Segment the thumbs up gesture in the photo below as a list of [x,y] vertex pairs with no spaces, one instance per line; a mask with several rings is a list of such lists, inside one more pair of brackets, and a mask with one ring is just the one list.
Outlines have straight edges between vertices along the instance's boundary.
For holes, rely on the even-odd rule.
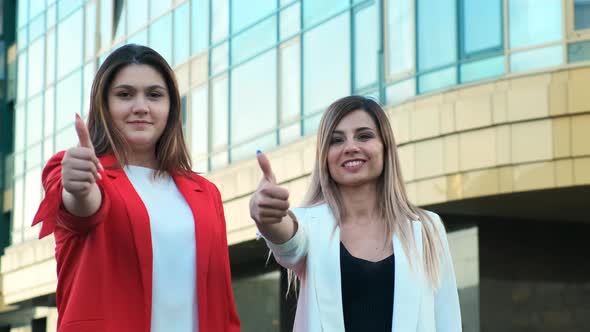
[[101,178],[99,171],[103,169],[95,153],[87,127],[81,118],[76,114],[75,126],[79,142],[78,146],[68,149],[65,154],[62,160],[62,182],[64,190],[75,198],[80,199],[87,197],[95,186],[96,180]]
[[250,213],[252,218],[259,224],[275,224],[281,222],[286,215],[289,208],[289,192],[284,188],[282,188],[276,184],[276,180],[269,161],[267,157],[262,153],[257,153],[257,158],[261,171],[262,169],[263,176],[257,189],[252,196],[250,202]]

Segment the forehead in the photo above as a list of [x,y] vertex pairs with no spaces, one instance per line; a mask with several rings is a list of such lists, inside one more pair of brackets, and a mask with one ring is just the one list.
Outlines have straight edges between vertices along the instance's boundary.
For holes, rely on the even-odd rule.
[[141,64],[132,64],[124,67],[119,70],[116,75],[113,81],[112,86],[114,87],[121,84],[136,86],[148,86],[156,84],[166,86],[164,78],[156,69],[149,65]]
[[372,117],[364,110],[359,109],[351,112],[344,116],[338,123],[334,129],[340,131],[349,130],[354,130],[358,128],[365,127],[377,129],[377,125]]

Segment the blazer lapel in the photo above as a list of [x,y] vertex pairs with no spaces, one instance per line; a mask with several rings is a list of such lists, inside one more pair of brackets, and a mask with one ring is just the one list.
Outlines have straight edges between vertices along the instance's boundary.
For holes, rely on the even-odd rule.
[[313,261],[320,263],[312,268],[319,270],[315,273],[310,273],[310,275],[315,276],[315,282],[318,306],[320,313],[321,324],[323,332],[339,332],[344,331],[343,307],[342,303],[341,284],[340,255],[340,229],[336,226],[336,222],[327,204],[325,204],[316,208],[318,211],[311,216],[311,222],[315,232],[316,226],[319,231],[316,236],[326,239],[327,237],[329,241],[321,240],[309,245],[318,246],[312,251],[320,257]]
[[108,155],[100,159],[105,167],[105,173],[111,180],[112,187],[119,192],[126,208],[133,235],[134,242],[137,252],[140,268],[141,278],[145,294],[144,299],[146,306],[146,317],[151,317],[152,279],[152,269],[153,261],[150,222],[147,210],[143,202],[126,175],[122,169],[110,169],[108,168],[117,164],[116,160],[113,155]]
[[[419,306],[421,298],[421,287],[423,277],[415,271],[422,271],[421,261],[416,261],[410,266],[409,256],[404,250],[400,240],[395,234],[393,240],[395,259],[394,294],[394,300],[392,326],[392,331],[415,331],[417,327],[418,319]],[[415,241],[418,248],[422,248],[421,223],[414,220],[413,224]],[[421,256],[421,249],[419,253]]]

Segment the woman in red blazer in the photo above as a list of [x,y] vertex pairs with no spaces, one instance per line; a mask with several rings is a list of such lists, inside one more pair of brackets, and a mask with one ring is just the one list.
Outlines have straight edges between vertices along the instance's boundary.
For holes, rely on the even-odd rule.
[[[55,238],[58,281],[56,293],[59,332],[197,331],[204,332],[240,331],[240,325],[233,298],[223,207],[218,189],[210,182],[191,171],[191,162],[182,135],[180,97],[173,71],[162,57],[152,49],[136,45],[125,45],[112,53],[98,70],[92,88],[88,126],[77,116],[76,123],[79,145],[57,154],[49,160],[42,174],[46,194],[32,225],[43,222],[40,238],[53,233]],[[168,205],[170,195],[173,203],[185,209],[184,214]],[[160,191],[162,183],[177,196]],[[150,174],[146,179],[137,178],[136,170],[141,174]]]

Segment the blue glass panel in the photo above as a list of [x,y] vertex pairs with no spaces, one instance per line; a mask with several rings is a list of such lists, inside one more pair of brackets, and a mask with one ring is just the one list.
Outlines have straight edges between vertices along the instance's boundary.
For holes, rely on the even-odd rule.
[[42,90],[44,81],[43,80],[44,66],[45,58],[44,53],[45,51],[44,38],[39,38],[34,42],[30,45],[28,55],[29,55],[28,72],[28,89],[27,93],[29,97],[30,97],[38,93]]
[[[209,114],[208,105],[208,92],[207,85],[202,85],[192,91],[191,98],[191,117],[192,121],[191,126],[191,151],[193,159],[203,159],[207,157],[209,143],[208,138],[208,131],[209,127],[208,123],[209,119],[208,112]],[[197,169],[197,171],[207,171],[206,166],[205,169]]]
[[502,14],[503,6],[501,0],[463,0],[463,11],[464,25],[462,29],[463,39],[463,52],[466,54],[472,53],[493,48],[501,48],[503,38],[502,25]]
[[583,42],[573,43],[568,46],[568,61],[571,63],[577,62],[586,61],[590,60],[590,41],[585,41]]
[[414,57],[413,20],[414,15],[413,8],[413,0],[394,0],[389,1],[388,12],[388,31],[389,71],[390,75],[408,71],[414,69]]
[[83,22],[83,10],[79,10],[60,23],[58,25],[57,52],[58,54],[57,59],[58,63],[57,67],[58,79],[69,73],[82,65],[83,48],[82,42],[83,34],[82,36],[83,29],[81,29]]
[[40,94],[30,100],[27,107],[27,146],[30,146],[40,141],[42,137],[43,129],[43,94]]
[[150,47],[154,49],[164,57],[169,64],[173,63],[172,62],[172,16],[170,13],[160,18],[155,22],[149,26],[149,39]]
[[25,49],[28,44],[28,25],[20,29],[19,30],[17,36],[17,47],[19,51]]
[[148,21],[148,8],[147,4],[145,0],[126,0],[128,11],[133,14],[128,15],[128,26],[129,32],[133,32],[146,25]]
[[408,100],[416,95],[416,82],[414,78],[411,78],[391,85],[386,88],[386,103],[394,105],[402,103],[404,101]]
[[590,0],[574,0],[574,24],[576,30],[589,29],[590,27]]
[[221,41],[228,37],[229,25],[229,7],[228,0],[216,0],[211,2],[212,8],[211,41],[213,44]]
[[453,63],[457,61],[456,8],[455,0],[420,0],[418,3],[418,32],[418,67],[420,71],[431,69]]
[[226,42],[214,48],[211,52],[211,68],[210,66],[211,75],[214,75],[226,70],[228,67],[228,43]]
[[299,2],[281,11],[280,16],[280,39],[284,40],[294,35],[300,31],[300,12],[301,6]]
[[323,20],[328,18],[349,7],[349,0],[324,0],[320,1],[316,0],[303,0],[304,16],[303,20],[305,27],[309,27],[315,25]]
[[418,81],[419,93],[424,93],[430,91],[437,90],[451,86],[457,84],[457,71],[456,67],[449,68],[433,72],[419,76]]
[[100,48],[106,48],[111,46],[112,36],[112,17],[113,5],[112,1],[101,1],[100,4],[101,4],[100,11],[102,13],[112,13],[110,14],[100,16]]
[[228,144],[228,127],[229,123],[228,110],[228,78],[225,76],[212,81],[211,86],[211,131],[211,146],[214,151],[218,151],[222,149],[226,149]]
[[[57,5],[58,5],[58,13],[60,21],[62,19],[77,9],[83,4],[83,0],[60,0]],[[38,0],[31,0],[31,2],[36,2],[34,1],[41,2]]]
[[241,33],[235,37],[232,42],[232,64],[236,64],[259,52],[272,46],[276,43],[276,16],[274,16],[260,23],[248,30]]
[[468,82],[496,77],[503,75],[505,72],[505,55],[495,57],[473,62],[460,65],[461,82]]
[[556,41],[562,38],[562,15],[561,0],[544,0],[543,5],[539,5],[538,0],[509,0],[509,6],[510,48],[517,48],[526,47],[532,45]]
[[[116,2],[116,5],[113,10],[114,30],[114,39],[118,39],[127,34],[126,27],[127,29],[127,6],[126,2],[122,1],[123,2]],[[134,16],[133,12],[128,16]]]
[[232,0],[232,33],[235,33],[252,24],[276,10],[276,0],[258,0],[254,1],[248,0]]
[[196,54],[206,50],[209,44],[209,11],[208,0],[193,0],[191,3],[191,39],[192,43],[191,50],[191,54]]
[[562,65],[563,61],[563,47],[560,45],[551,47],[531,50],[512,54],[510,61],[510,67],[512,72],[526,71]]
[[86,14],[85,12],[86,17],[85,24],[86,28],[85,33],[85,58],[88,59],[94,57],[96,53],[96,4],[93,2],[86,6]]
[[55,61],[56,57],[55,40],[55,30],[50,30],[46,35],[46,77],[46,81],[48,85],[55,81],[56,67]]
[[[55,113],[54,115],[55,106],[54,104],[55,98],[54,93],[55,91],[53,87],[46,89],[44,95],[45,95],[45,99],[44,120],[43,118],[44,126],[44,136],[47,137],[54,134]],[[52,146],[50,150],[54,149]],[[51,157],[49,154],[47,157]]]
[[356,12],[354,22],[355,26],[354,47],[354,57],[355,63],[354,76],[355,80],[354,85],[355,90],[357,90],[377,83],[378,77],[378,59],[379,37],[379,21],[377,4],[375,3]]
[[[56,130],[59,130],[73,123],[75,118],[75,113],[79,113],[82,105],[82,82],[81,78],[82,73],[81,70],[77,70],[66,78],[57,83],[56,94],[56,104],[60,106],[56,110]],[[73,133],[75,136],[75,131]]]
[[[270,51],[244,64],[237,67],[232,71],[231,90],[231,131],[232,147],[237,144],[252,140],[273,130],[277,125],[277,74],[275,69],[277,66],[276,51]],[[232,160],[252,157],[257,148],[265,150],[270,146],[266,145],[248,148],[237,148],[232,151]],[[271,138],[269,143],[273,144],[275,140]]]
[[337,99],[350,94],[351,83],[350,54],[350,16],[348,12],[305,33],[303,37],[304,51],[304,83],[304,114],[311,114],[322,110]]
[[189,3],[187,2],[175,9],[174,14],[174,65],[176,65],[185,62],[188,58],[190,54],[190,43],[189,36],[190,32],[189,9]]
[[35,18],[30,22],[29,29],[29,39],[32,41],[43,34],[45,31],[45,16],[46,15],[42,14]]
[[128,38],[128,43],[131,43],[141,45],[147,45],[148,43],[148,33],[147,29],[145,29],[138,32],[132,36]]
[[18,16],[18,28],[20,28],[24,26],[28,21],[28,0],[22,0],[18,2],[17,12]]
[[[47,29],[48,29],[54,26],[56,22],[56,6],[54,5],[49,7],[48,8],[46,14],[47,19],[46,22]],[[95,6],[96,6],[94,2],[93,4]]]
[[158,16],[162,15],[168,9],[172,6],[172,0],[150,0],[150,18],[155,18]]

